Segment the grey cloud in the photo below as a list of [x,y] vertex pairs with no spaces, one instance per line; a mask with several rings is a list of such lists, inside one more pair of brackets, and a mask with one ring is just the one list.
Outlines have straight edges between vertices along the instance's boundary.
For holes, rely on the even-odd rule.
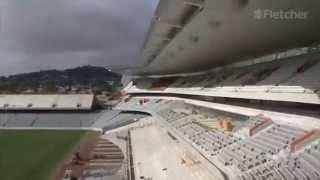
[[0,64],[0,74],[9,74],[21,72],[35,71],[41,69],[64,68],[87,64],[113,66],[132,64],[138,63],[140,59],[139,53],[147,31],[156,1],[157,0],[0,0],[1,11],[0,54],[1,59]]

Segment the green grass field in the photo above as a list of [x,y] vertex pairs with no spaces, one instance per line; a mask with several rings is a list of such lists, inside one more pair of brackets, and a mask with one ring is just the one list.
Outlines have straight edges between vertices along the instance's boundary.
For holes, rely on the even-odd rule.
[[80,140],[85,133],[85,131],[61,131],[39,130],[0,130],[0,180],[47,180],[52,174],[58,162],[60,162],[65,156]]

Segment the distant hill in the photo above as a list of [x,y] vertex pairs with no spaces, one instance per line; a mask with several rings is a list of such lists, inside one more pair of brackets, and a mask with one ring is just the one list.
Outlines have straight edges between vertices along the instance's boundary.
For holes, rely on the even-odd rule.
[[33,91],[36,93],[54,93],[60,89],[65,89],[66,91],[77,88],[79,92],[83,89],[90,89],[102,91],[112,91],[117,87],[121,86],[121,75],[111,72],[106,69],[102,67],[86,66],[76,68],[64,70],[51,70],[28,73],[13,75],[6,77],[0,77],[0,93],[20,93],[26,91]]

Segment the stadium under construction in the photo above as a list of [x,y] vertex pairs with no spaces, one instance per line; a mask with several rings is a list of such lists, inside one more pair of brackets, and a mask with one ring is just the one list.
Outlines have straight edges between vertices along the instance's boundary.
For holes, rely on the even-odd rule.
[[[92,95],[14,95],[0,96],[0,128],[7,130],[34,130],[38,129],[57,130],[85,130],[99,135],[88,135],[62,164],[66,164],[56,174],[61,179],[85,179],[136,180],[140,179],[153,180],[320,180],[320,66],[320,2],[295,0],[276,1],[272,0],[160,0],[153,19],[141,54],[143,62],[140,67],[132,68],[112,69],[123,74],[122,82],[125,86],[122,90],[120,101],[110,110],[95,110],[95,101]],[[280,16],[284,11],[296,17]],[[306,16],[297,17],[299,13],[305,13]]]

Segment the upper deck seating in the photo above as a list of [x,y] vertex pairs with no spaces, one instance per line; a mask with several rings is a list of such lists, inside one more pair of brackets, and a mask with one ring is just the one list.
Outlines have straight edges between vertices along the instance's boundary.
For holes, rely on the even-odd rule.
[[313,60],[315,61],[310,61],[302,65],[297,71],[295,75],[286,82],[280,84],[280,86],[300,86],[306,89],[310,89],[311,91],[315,91],[320,89],[320,81],[318,77],[320,76],[320,61],[318,60]]
[[134,80],[134,81],[133,85],[137,88],[142,89],[148,89],[152,87],[152,83],[154,82],[154,79],[148,78],[140,78],[142,79],[138,79]]
[[[266,86],[275,86],[287,80],[295,74],[298,68],[304,64],[308,60],[310,60],[307,58],[293,58],[295,59],[284,61],[280,68],[275,71],[271,73],[272,74],[263,80],[257,83],[257,85]],[[277,61],[275,62],[271,62],[274,63],[280,63]]]
[[[308,54],[282,59],[278,59],[273,61],[239,67],[228,67],[208,73],[204,74],[177,78],[169,87],[165,92],[171,92],[178,91],[179,93],[185,91],[208,91],[216,93],[226,93],[228,94],[220,94],[223,96],[234,96],[228,93],[237,93],[241,92],[246,93],[250,92],[265,93],[319,93],[320,87],[320,80],[317,78],[320,73],[320,63],[319,53],[314,53],[312,54]],[[247,97],[248,93],[243,95]],[[277,98],[276,96],[272,96],[272,98]],[[263,100],[263,95],[260,96]]]
[[214,88],[218,86],[219,86],[219,84],[226,80],[228,77],[232,76],[233,72],[234,74],[233,70],[227,69],[225,70],[212,73],[210,80],[205,84],[204,88]]

